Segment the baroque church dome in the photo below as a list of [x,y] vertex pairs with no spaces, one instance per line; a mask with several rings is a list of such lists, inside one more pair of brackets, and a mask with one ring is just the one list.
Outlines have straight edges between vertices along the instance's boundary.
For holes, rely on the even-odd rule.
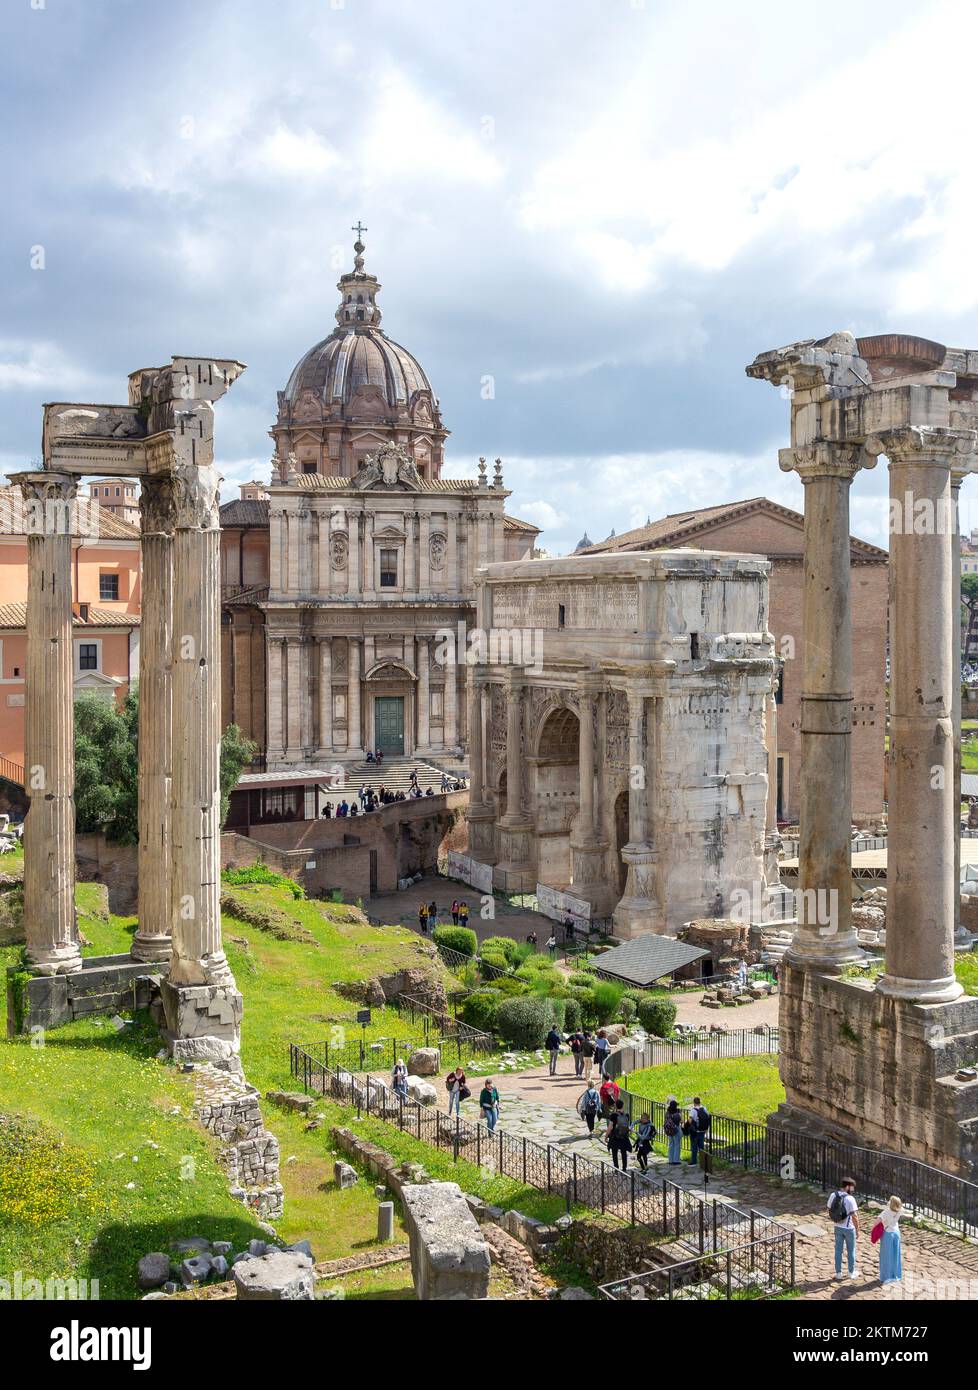
[[382,442],[401,445],[417,465],[422,478],[437,479],[441,471],[445,431],[432,385],[415,357],[380,328],[382,314],[376,298],[381,287],[376,277],[364,270],[364,243],[358,239],[354,246],[354,269],[341,277],[337,285],[341,298],[335,314],[337,327],[299,359],[278,399],[278,418],[271,432],[276,445],[275,464],[281,477],[290,454],[298,471],[352,477]]

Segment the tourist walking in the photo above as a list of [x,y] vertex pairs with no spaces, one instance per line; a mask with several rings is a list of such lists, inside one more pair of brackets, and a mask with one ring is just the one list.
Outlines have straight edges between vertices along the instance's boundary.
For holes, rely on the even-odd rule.
[[682,1128],[682,1115],[677,1101],[674,1096],[669,1095],[664,1120],[664,1133],[667,1139],[667,1158],[670,1165],[677,1166],[681,1163]]
[[656,1134],[656,1130],[648,1113],[643,1113],[636,1128],[636,1155],[642,1172],[648,1172],[648,1156],[651,1151]]
[[428,924],[428,905],[423,901],[419,906],[418,911],[419,929],[422,934],[427,934]]
[[546,944],[551,960],[555,958],[557,946],[556,936],[552,932]]
[[549,1073],[552,1077],[556,1074],[557,1066],[557,1060],[561,1045],[561,1037],[555,1026],[552,1026],[546,1038],[545,1046],[549,1054]]
[[620,1097],[620,1089],[616,1081],[609,1077],[603,1080],[599,1090],[602,1108],[602,1116],[606,1119],[611,1116]]
[[493,1084],[492,1078],[487,1077],[484,1081],[479,1100],[480,1109],[487,1126],[489,1134],[493,1134],[498,1118],[500,1102],[498,1091]]
[[428,906],[429,925],[433,931],[438,925],[438,910],[436,902],[433,899]]
[[615,1168],[621,1167],[622,1171],[627,1171],[627,1155],[632,1150],[630,1119],[624,1109],[624,1102],[617,1100],[610,1120],[605,1138],[612,1157]]
[[854,1195],[856,1184],[852,1177],[844,1177],[836,1190],[830,1194],[827,1205],[835,1236],[835,1276],[837,1280],[842,1279],[842,1258],[845,1250],[849,1277],[854,1278],[859,1274],[856,1265],[856,1247],[859,1231],[856,1200]]
[[605,1029],[599,1029],[594,1045],[594,1060],[600,1076],[605,1075],[605,1067],[610,1050],[610,1046]]
[[453,924],[457,926],[459,923],[459,904],[457,900],[452,900],[451,913]]
[[471,1093],[466,1084],[466,1075],[460,1066],[449,1073],[446,1079],[446,1088],[448,1092],[448,1115],[452,1114],[453,1108],[457,1115],[460,1115],[460,1107],[461,1101],[468,1098]]
[[470,909],[466,901],[462,900],[459,905],[459,925],[466,926],[468,925]]
[[690,1140],[690,1166],[697,1166],[699,1154],[704,1147],[706,1138],[711,1124],[711,1117],[706,1107],[702,1105],[700,1097],[696,1095],[689,1115],[687,1132]]
[[601,1098],[598,1089],[594,1084],[589,1082],[588,1086],[579,1099],[577,1107],[579,1115],[583,1118],[588,1127],[589,1133],[593,1136],[597,1116],[601,1107]]
[[402,1058],[397,1058],[393,1069],[392,1078],[392,1085],[394,1092],[406,1100],[408,1099],[407,1078],[408,1075],[407,1068]]
[[570,1047],[574,1062],[575,1068],[575,1076],[579,1078],[583,1075],[584,1059],[582,1050],[584,1040],[583,1035],[579,1029],[573,1032],[569,1040]]
[[585,1078],[589,1084],[592,1077],[594,1066],[594,1042],[588,1030],[584,1029],[581,1051],[582,1065],[585,1074]]

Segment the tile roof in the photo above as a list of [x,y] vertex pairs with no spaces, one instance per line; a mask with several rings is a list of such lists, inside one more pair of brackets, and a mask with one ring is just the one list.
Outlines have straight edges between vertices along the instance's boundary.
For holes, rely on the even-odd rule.
[[[123,612],[115,612],[90,605],[88,621],[84,622],[77,613],[73,614],[73,627],[129,627],[138,626],[140,621],[139,617]],[[27,601],[0,605],[0,629],[22,629],[26,627]]]
[[[138,540],[141,534],[139,526],[129,523],[106,508],[97,505],[97,514],[99,522],[99,540]],[[23,500],[20,488],[9,485],[0,485],[0,507],[5,508],[19,506]],[[84,499],[94,509],[98,499]]]
[[[632,549],[636,550],[671,546],[681,542],[687,543],[691,537],[700,532],[707,534],[714,525],[762,511],[774,512],[802,529],[804,522],[802,514],[764,497],[755,497],[749,499],[675,513],[648,524],[586,547],[582,553],[598,553]],[[850,539],[853,551],[863,557],[888,560],[887,552],[852,535]]]
[[541,529],[532,523],[523,520],[504,513],[504,527],[509,529],[539,534]]
[[220,508],[220,519],[222,527],[240,526],[245,527],[252,526],[259,527],[268,526],[269,508],[269,499],[236,499],[224,504]]
[[[337,490],[351,492],[360,491],[354,487],[354,478],[329,476],[316,473],[310,474],[299,474],[287,486],[291,488],[296,487],[302,490]],[[421,480],[419,491],[430,493],[470,492],[479,490],[480,486],[477,480],[466,479]],[[377,489],[366,489],[368,493],[383,490]]]
[[706,950],[688,945],[673,938],[648,933],[635,938],[614,949],[595,958],[594,965],[596,971],[644,987],[687,964],[708,954]]

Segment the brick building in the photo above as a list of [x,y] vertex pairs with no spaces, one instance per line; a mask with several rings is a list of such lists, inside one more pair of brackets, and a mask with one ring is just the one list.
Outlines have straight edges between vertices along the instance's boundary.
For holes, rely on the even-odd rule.
[[[589,547],[587,553],[691,547],[762,555],[773,563],[770,578],[770,626],[784,664],[778,700],[778,817],[781,822],[798,819],[798,773],[800,765],[800,707],[803,648],[803,516],[764,497],[673,514]],[[855,537],[851,538],[853,637],[853,817],[860,822],[877,818],[884,807],[885,675],[888,596],[888,553]]]

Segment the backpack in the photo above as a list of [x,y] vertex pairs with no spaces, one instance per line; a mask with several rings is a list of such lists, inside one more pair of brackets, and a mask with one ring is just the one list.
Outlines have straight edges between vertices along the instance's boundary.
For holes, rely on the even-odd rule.
[[665,1135],[669,1137],[674,1137],[679,1131],[678,1117],[676,1112],[667,1112],[663,1127]]
[[585,1092],[581,1101],[581,1111],[582,1115],[591,1114],[596,1114],[599,1107],[599,1096],[590,1092]]
[[711,1116],[704,1106],[700,1106],[696,1112],[697,1127],[700,1133],[705,1133],[709,1131],[711,1123]]
[[624,1112],[619,1112],[615,1114],[613,1134],[615,1138],[620,1140],[628,1137],[630,1130],[630,1123],[628,1115]]
[[840,1190],[833,1192],[829,1205],[829,1215],[833,1223],[840,1224],[847,1222],[849,1214],[846,1204],[846,1194]]

